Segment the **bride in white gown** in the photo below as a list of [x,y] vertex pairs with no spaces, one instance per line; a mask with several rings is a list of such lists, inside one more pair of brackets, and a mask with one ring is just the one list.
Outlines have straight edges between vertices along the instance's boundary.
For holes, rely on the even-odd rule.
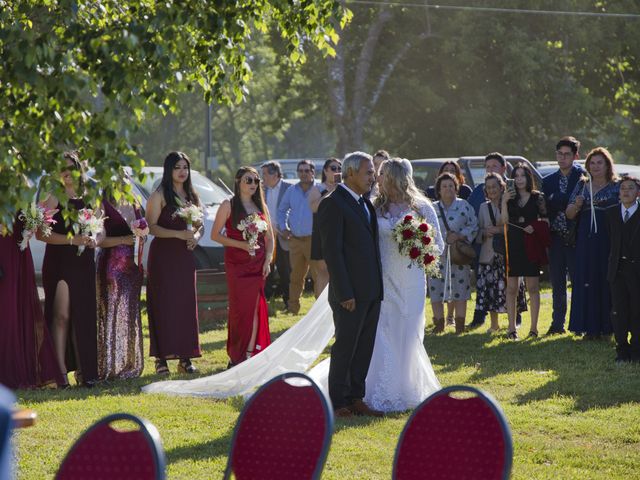
[[[419,215],[434,227],[438,250],[443,251],[443,242],[439,231],[436,213],[428,200],[421,195],[413,183],[411,165],[407,160],[394,159],[383,162],[380,171],[380,196],[375,200],[378,222],[384,293],[371,363],[367,377],[365,402],[372,408],[386,412],[407,410],[414,407],[440,387],[424,347],[426,281],[424,271],[414,266],[408,269],[409,259],[399,253],[398,247],[392,236],[392,229],[407,214]],[[223,398],[238,395],[247,395],[277,374],[293,371],[306,372],[324,350],[334,333],[332,314],[325,290],[306,315],[261,353],[226,371],[211,376],[190,380],[157,382],[142,388],[144,392],[178,395]],[[329,358],[307,372],[327,392]]]

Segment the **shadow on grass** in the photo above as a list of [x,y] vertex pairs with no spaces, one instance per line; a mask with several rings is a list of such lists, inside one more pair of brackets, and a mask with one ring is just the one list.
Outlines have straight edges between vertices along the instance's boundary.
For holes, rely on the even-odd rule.
[[233,433],[233,428],[226,431],[223,435],[217,438],[201,443],[178,447],[166,450],[167,463],[172,464],[181,460],[195,461],[202,460],[210,460],[217,457],[227,457],[229,450]]
[[549,381],[543,385],[516,397],[516,403],[520,405],[535,401],[543,401],[555,396],[566,396],[574,399],[574,410],[583,411],[598,407],[608,407],[640,401],[640,365],[616,365],[613,360],[615,355],[613,343],[608,340],[589,341],[568,334],[559,336],[514,342],[486,334],[469,334],[460,336],[448,335],[437,336],[429,335],[425,337],[425,347],[435,365],[441,365],[440,372],[454,372],[463,367],[476,368],[469,378],[470,382],[483,383],[495,376],[518,372],[553,373]]

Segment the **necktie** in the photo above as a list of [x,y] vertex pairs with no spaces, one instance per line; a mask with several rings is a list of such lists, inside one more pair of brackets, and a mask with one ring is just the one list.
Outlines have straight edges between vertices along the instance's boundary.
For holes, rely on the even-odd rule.
[[360,197],[358,201],[358,202],[363,208],[364,209],[367,220],[370,221],[370,216],[369,211],[365,203],[365,201],[363,197]]
[[626,210],[624,216],[623,220],[625,224],[629,219],[630,215],[629,213],[629,210]]

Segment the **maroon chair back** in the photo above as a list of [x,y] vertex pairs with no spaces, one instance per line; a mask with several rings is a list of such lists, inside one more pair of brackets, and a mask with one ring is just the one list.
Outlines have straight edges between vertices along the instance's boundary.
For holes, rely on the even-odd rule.
[[[430,479],[470,479],[494,480],[510,478],[513,450],[510,430],[503,413],[498,404],[484,392],[469,386],[452,386],[436,392],[419,405],[407,422],[401,435],[396,450],[392,478],[397,480]],[[470,392],[476,395],[470,398],[456,398],[450,394],[455,392]]]
[[316,384],[306,375],[295,373],[287,373],[275,377],[264,385],[248,400],[237,422],[232,441],[231,449],[224,478],[231,478],[232,472],[237,480],[252,479],[268,480],[273,479],[315,479],[320,477],[328,451],[333,430],[333,413],[325,396]]
[[[148,422],[128,414],[115,414],[104,418],[85,431],[72,447],[63,461],[56,476],[56,480],[158,480],[165,479],[165,463],[164,454],[157,429]],[[138,430],[118,430],[112,427],[112,422],[126,420],[136,423]]]

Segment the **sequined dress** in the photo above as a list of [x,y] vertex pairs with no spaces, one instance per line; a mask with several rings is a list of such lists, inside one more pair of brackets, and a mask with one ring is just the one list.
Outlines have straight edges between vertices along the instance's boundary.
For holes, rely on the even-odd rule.
[[[143,277],[142,265],[136,265],[134,261],[134,247],[130,245],[118,245],[108,248],[101,248],[98,253],[96,284],[98,296],[98,371],[101,379],[132,378],[140,376],[143,369],[143,352],[140,310],[140,296]],[[133,234],[127,222],[113,205],[105,200],[102,205],[107,219],[104,224],[106,237],[132,236]],[[136,208],[134,216],[138,219],[142,217],[140,211]]]

